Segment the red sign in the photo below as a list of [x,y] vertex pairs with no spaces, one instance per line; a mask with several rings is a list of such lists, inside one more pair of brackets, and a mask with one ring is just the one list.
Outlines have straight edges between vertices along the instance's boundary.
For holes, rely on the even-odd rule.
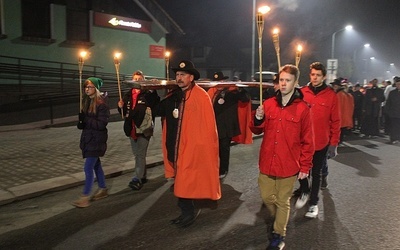
[[137,32],[150,33],[151,31],[151,23],[152,22],[135,19],[124,17],[96,12],[94,12],[94,25],[104,27],[132,31]]
[[150,58],[159,58],[163,59],[165,57],[164,53],[165,47],[163,46],[154,45],[150,45],[149,48],[150,56],[149,54]]

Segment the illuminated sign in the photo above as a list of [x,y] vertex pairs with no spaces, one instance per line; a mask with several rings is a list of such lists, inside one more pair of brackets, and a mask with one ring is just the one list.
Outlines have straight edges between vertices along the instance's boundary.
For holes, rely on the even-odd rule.
[[152,58],[157,58],[164,59],[164,54],[165,54],[164,52],[165,48],[164,46],[154,45],[149,45],[149,53],[150,51],[149,57]]
[[106,27],[115,29],[119,29],[138,32],[149,33],[151,32],[151,22],[147,21],[118,16],[107,14],[96,12],[94,12],[94,25],[102,27]]

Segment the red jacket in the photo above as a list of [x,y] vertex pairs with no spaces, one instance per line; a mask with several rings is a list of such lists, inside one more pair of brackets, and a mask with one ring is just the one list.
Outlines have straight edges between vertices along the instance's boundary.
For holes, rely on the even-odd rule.
[[341,121],[340,120],[340,113],[339,109],[338,100],[335,92],[330,88],[325,85],[327,87],[316,94],[311,90],[310,86],[306,86],[300,89],[304,96],[303,100],[310,104],[311,108],[314,132],[315,136],[315,151],[321,150],[329,144],[330,145],[337,146],[339,142]]
[[294,99],[290,104],[282,108],[275,97],[265,100],[263,105],[265,115],[264,122],[258,126],[254,126],[254,119],[251,123],[250,128],[254,134],[259,134],[264,133],[264,135],[260,150],[259,163],[260,172],[267,175],[279,177],[289,177],[298,174],[299,172],[308,173],[312,166],[312,159],[314,152],[314,139],[310,109],[306,103],[299,98]]

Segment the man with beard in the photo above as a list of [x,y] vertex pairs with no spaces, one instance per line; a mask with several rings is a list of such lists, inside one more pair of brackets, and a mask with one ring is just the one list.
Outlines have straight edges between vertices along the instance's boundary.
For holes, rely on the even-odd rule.
[[219,158],[218,137],[216,123],[213,109],[211,101],[206,91],[194,82],[200,78],[200,74],[195,68],[192,62],[188,61],[181,61],[178,67],[172,69],[176,75],[176,81],[179,88],[170,91],[165,98],[160,103],[159,114],[163,120],[163,133],[162,142],[165,172],[165,178],[174,178],[174,184],[173,188],[174,194],[178,199],[178,206],[181,210],[180,216],[170,221],[171,223],[180,227],[187,227],[193,223],[200,211],[195,212],[194,200],[199,199],[209,199],[215,201],[221,199],[221,193],[219,177]]

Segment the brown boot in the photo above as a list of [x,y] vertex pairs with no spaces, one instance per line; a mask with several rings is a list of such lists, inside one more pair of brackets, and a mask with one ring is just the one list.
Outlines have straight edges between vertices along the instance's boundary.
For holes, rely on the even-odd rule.
[[89,206],[90,206],[90,200],[89,202],[90,197],[89,196],[82,195],[79,199],[73,202],[72,205],[73,205],[79,208],[85,208]]
[[108,197],[108,189],[106,188],[99,188],[96,192],[92,197],[93,202],[94,201],[102,199]]

